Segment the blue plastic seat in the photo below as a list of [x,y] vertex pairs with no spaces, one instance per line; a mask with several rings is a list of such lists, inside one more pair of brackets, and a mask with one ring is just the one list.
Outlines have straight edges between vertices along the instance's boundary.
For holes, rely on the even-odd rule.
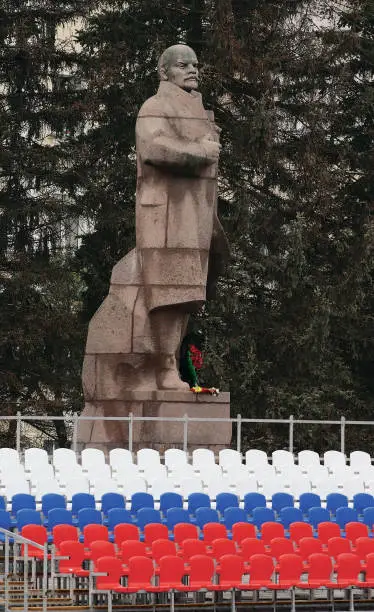
[[4,496],[0,496],[0,510],[6,510],[6,500]]
[[16,494],[12,497],[11,506],[11,514],[16,517],[18,510],[25,509],[36,510],[36,504],[35,497],[29,494],[20,493]]
[[233,493],[225,492],[216,494],[216,509],[222,517],[226,508],[233,507],[239,507],[239,500],[238,496]]
[[356,509],[347,506],[343,506],[336,509],[335,518],[335,522],[339,525],[342,530],[345,530],[345,525],[349,522],[358,522],[358,513]]
[[317,528],[319,523],[323,522],[327,522],[331,520],[330,512],[326,508],[318,507],[313,507],[309,509],[308,516],[308,521],[312,526],[315,530]]
[[126,502],[125,498],[122,494],[114,492],[109,492],[103,494],[101,498],[101,511],[106,518],[109,510],[113,508],[126,508]]
[[237,507],[230,507],[225,509],[224,513],[223,522],[229,532],[232,530],[232,526],[237,523],[247,522],[247,515],[244,509]]
[[299,507],[303,515],[308,515],[309,509],[313,507],[321,507],[321,499],[319,495],[315,493],[306,492],[299,495]]
[[93,508],[83,508],[78,511],[78,526],[81,531],[83,531],[84,527],[89,524],[102,524],[102,516],[100,511]]
[[353,496],[353,507],[358,511],[359,515],[362,515],[364,509],[368,507],[374,507],[374,496],[368,493],[358,493]]
[[363,517],[363,521],[368,527],[371,534],[374,524],[374,507],[366,507],[368,508],[364,508],[362,515]]
[[188,509],[189,513],[193,516],[195,515],[197,509],[202,507],[209,508],[211,507],[210,497],[206,493],[197,492],[191,493],[188,497]]
[[137,513],[137,524],[139,528],[143,531],[145,525],[152,523],[162,523],[161,515],[159,511],[153,508],[140,508]]
[[160,510],[162,514],[166,516],[167,510],[170,508],[183,508],[183,497],[179,494],[175,492],[165,492],[160,495]]
[[[0,527],[9,531],[11,530],[12,522],[10,513],[8,512],[4,509],[0,509]],[[5,539],[5,534],[0,533],[0,541],[4,541]]]
[[205,507],[201,507],[196,509],[195,516],[195,521],[199,528],[203,528],[205,524],[210,523],[216,523],[220,522],[218,513],[216,509]]
[[286,530],[288,530],[291,523],[298,522],[303,522],[303,516],[302,511],[298,508],[293,506],[289,507],[284,507],[280,510],[279,517],[281,523],[282,523]]
[[332,517],[334,517],[337,509],[341,507],[348,506],[348,497],[342,493],[338,493],[334,492],[334,493],[327,494],[326,499],[326,508],[330,513]]
[[66,509],[66,500],[64,496],[60,494],[53,493],[49,493],[42,496],[41,500],[41,504],[42,513],[45,518],[44,523],[48,526],[48,512],[53,509],[59,508],[62,509]]
[[55,508],[48,511],[48,527],[51,532],[55,526],[62,524],[73,525],[73,519],[72,512],[69,510],[61,508]]
[[26,508],[24,508],[17,511],[16,518],[16,525],[19,532],[25,525],[33,524],[36,525],[42,525],[41,515],[38,511]]
[[266,522],[275,522],[275,514],[273,508],[262,507],[258,507],[253,509],[252,517],[252,521],[257,528],[257,529],[261,529],[262,524]]
[[253,512],[254,508],[261,507],[266,507],[266,498],[263,494],[256,492],[250,492],[244,495],[244,509],[247,515],[251,517]]
[[271,502],[272,508],[278,516],[282,508],[294,506],[294,499],[292,495],[286,492],[277,492],[272,495]]
[[108,511],[108,522],[107,524],[109,531],[113,531],[116,525],[124,523],[129,524],[133,524],[134,522],[130,512],[124,508],[113,508]]
[[131,507],[130,511],[132,515],[136,515],[139,509],[144,508],[154,508],[154,499],[152,495],[148,493],[142,492],[137,492],[132,495],[131,500]]
[[72,496],[72,511],[73,517],[77,517],[80,510],[84,508],[90,508],[95,509],[95,498],[92,494],[86,493],[77,493]]
[[174,531],[173,530],[176,524],[181,523],[190,523],[190,516],[188,510],[183,508],[168,508],[166,515],[166,523],[170,531]]

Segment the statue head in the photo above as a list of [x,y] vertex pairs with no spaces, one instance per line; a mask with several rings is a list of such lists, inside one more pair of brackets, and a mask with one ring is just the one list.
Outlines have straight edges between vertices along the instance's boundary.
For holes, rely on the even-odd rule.
[[185,91],[190,92],[198,88],[198,61],[195,53],[189,46],[182,44],[177,44],[166,49],[162,54],[158,63],[158,72],[161,81],[167,81],[176,85]]

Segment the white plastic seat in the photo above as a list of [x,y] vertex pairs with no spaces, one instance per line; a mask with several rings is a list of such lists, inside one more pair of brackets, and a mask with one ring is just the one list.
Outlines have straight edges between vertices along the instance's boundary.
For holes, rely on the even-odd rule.
[[255,449],[248,449],[245,454],[245,463],[248,468],[249,472],[254,472],[258,468],[269,465],[267,456],[266,452],[261,450]]
[[14,477],[8,481],[2,481],[3,489],[2,494],[6,496],[7,500],[9,500],[16,494],[20,493],[24,493],[29,494],[30,490],[29,482],[24,478],[20,478]]
[[236,487],[230,486],[230,481],[226,477],[222,476],[214,478],[205,484],[205,491],[209,496],[211,500],[214,500],[219,493],[226,492],[236,492]]
[[360,474],[373,467],[371,463],[371,457],[369,453],[362,451],[352,451],[350,454],[350,464],[351,468],[355,473]]
[[246,479],[253,478],[253,474],[249,473],[247,468],[244,464],[238,465],[231,464],[227,466],[227,467],[225,474],[228,479],[238,481],[236,480],[248,478]]
[[117,481],[111,478],[99,478],[94,481],[90,481],[90,485],[91,485],[90,489],[91,493],[95,496],[95,500],[100,501],[103,494],[107,493],[118,492],[118,486]]
[[258,492],[258,483],[256,478],[252,476],[247,475],[246,477],[239,477],[233,481],[235,491],[238,496],[242,500],[247,493]]
[[281,469],[290,466],[294,466],[294,458],[293,454],[289,451],[280,449],[273,451],[272,456],[272,465],[275,467],[276,471],[284,471]]
[[190,477],[195,477],[197,473],[192,465],[188,463],[184,464],[180,464],[175,466],[171,473],[168,475],[180,479]]
[[321,466],[319,455],[317,452],[310,450],[303,450],[298,453],[298,464],[301,468],[303,472],[308,472],[310,468],[317,467]]
[[211,465],[215,465],[215,458],[214,453],[212,450],[205,448],[195,449],[192,453],[192,464],[195,470],[196,471]]
[[39,469],[43,469],[44,465],[49,465],[48,456],[47,452],[43,449],[39,448],[29,448],[25,450],[24,457],[24,466],[27,471],[32,471],[34,468]]
[[325,501],[327,494],[332,493],[338,492],[343,493],[344,481],[333,476],[334,475],[330,475],[326,477],[320,477],[314,478],[311,475],[311,492],[318,494]]
[[106,465],[104,452],[102,450],[94,448],[87,448],[82,451],[81,456],[81,464],[84,471],[91,471],[91,469],[95,469],[97,467],[101,468],[105,463]]
[[47,464],[41,465],[32,465],[30,470],[27,476],[30,480],[32,484],[36,481],[40,480],[42,478],[43,480],[50,479],[50,480],[55,478],[54,470],[51,464]]
[[221,449],[219,452],[219,464],[224,471],[228,471],[232,467],[242,467],[242,456],[239,451],[232,449],[228,448],[226,449]]
[[161,476],[154,479],[147,480],[148,486],[148,492],[152,494],[155,500],[159,500],[161,494],[174,491],[174,480],[165,476]]
[[353,500],[353,497],[355,494],[365,492],[364,481],[362,477],[358,476],[354,476],[343,481],[343,493],[347,496],[349,500]]
[[346,459],[345,454],[339,451],[332,450],[324,452],[324,464],[328,469],[331,474],[336,468],[341,467],[346,465]]
[[289,484],[290,493],[293,495],[295,499],[298,499],[302,493],[311,492],[311,483],[308,476],[302,473],[298,474],[294,473],[293,475],[291,472],[288,482],[285,484]]
[[125,480],[122,482],[117,481],[120,489],[123,494],[128,500],[132,495],[137,492],[147,492],[147,482],[143,477],[139,476],[135,476]]
[[149,448],[142,448],[137,453],[137,465],[140,471],[145,471],[148,466],[153,466],[161,463],[159,451]]
[[165,465],[156,463],[154,464],[150,464],[145,467],[143,474],[142,474],[147,481],[152,480],[156,478],[167,477],[167,469]]
[[258,479],[259,487],[259,492],[266,496],[267,500],[271,498],[274,493],[279,492],[284,492],[282,491],[290,492],[289,486],[285,480],[281,475],[276,475],[271,478]]
[[139,476],[140,473],[137,465],[132,463],[127,463],[129,464],[121,464],[117,466],[117,470],[113,473],[113,477],[120,481],[124,481],[127,478],[133,478]]
[[107,464],[101,464],[103,465],[92,466],[88,466],[88,470],[83,474],[86,475],[90,482],[90,484],[94,483],[96,480],[109,479],[111,478],[111,467]]
[[131,451],[127,449],[119,448],[114,448],[109,453],[109,462],[111,467],[113,471],[116,471],[122,467],[129,464],[133,464],[133,457]]
[[307,476],[307,474],[303,473],[302,469],[299,465],[295,464],[285,464],[278,466],[275,470],[275,474],[280,474],[288,479],[295,478],[299,476]]
[[75,476],[68,480],[67,480],[65,488],[65,495],[69,501],[73,497],[71,496],[77,493],[89,493],[90,491],[89,482],[87,476]]
[[87,474],[84,474],[82,467],[78,464],[72,464],[61,467],[60,471],[56,471],[55,474],[56,479],[59,481],[60,485],[65,486],[68,481],[73,478],[80,478],[84,476],[87,477]]
[[20,460],[18,452],[16,449],[3,447],[4,448],[0,448],[0,466],[3,465],[10,465],[19,464]]
[[59,484],[57,480],[53,478],[41,478],[33,482],[31,486],[31,493],[36,497],[36,501],[40,501],[42,496],[46,494],[53,493],[61,494],[62,492]]
[[203,492],[203,485],[202,480],[198,477],[188,477],[182,479],[179,484],[179,490],[176,491],[181,494],[185,500],[190,494],[196,492]]
[[169,471],[175,471],[179,466],[183,466],[188,464],[188,457],[186,452],[180,449],[170,448],[165,451],[164,456],[164,461],[166,466]]
[[220,466],[216,464],[208,464],[206,465],[201,467],[198,473],[199,478],[205,483],[215,478],[220,478],[224,475]]
[[77,458],[75,453],[72,449],[62,448],[58,448],[53,451],[52,460],[53,465],[56,471],[60,471],[62,469],[67,468],[72,465],[78,465]]
[[265,479],[271,479],[275,477],[276,473],[275,469],[272,465],[268,464],[263,464],[262,466],[256,465],[258,466],[254,466],[253,471],[249,470],[249,474],[257,479],[257,481],[261,481],[261,482]]

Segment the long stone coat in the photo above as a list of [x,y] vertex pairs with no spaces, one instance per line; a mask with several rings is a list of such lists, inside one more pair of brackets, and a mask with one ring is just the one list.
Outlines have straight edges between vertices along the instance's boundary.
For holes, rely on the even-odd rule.
[[201,141],[207,137],[218,141],[218,129],[202,104],[201,95],[195,92],[189,93],[171,83],[162,81],[157,94],[146,101],[139,111],[136,127],[136,138],[138,173],[136,203],[136,242],[141,261],[148,310],[171,305],[184,305],[187,312],[195,310],[206,300],[207,287],[214,285],[217,274],[221,271],[222,256],[227,250],[227,242],[216,213],[217,195],[217,164],[207,165],[205,148]]

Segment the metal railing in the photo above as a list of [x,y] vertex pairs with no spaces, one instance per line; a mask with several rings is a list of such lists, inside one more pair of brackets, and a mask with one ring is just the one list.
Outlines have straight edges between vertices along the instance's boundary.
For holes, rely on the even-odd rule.
[[41,416],[23,415],[19,412],[14,416],[0,416],[1,421],[16,421],[16,449],[21,452],[22,424],[44,421],[64,421],[69,423],[72,429],[72,441],[71,446],[73,450],[78,451],[79,442],[78,438],[79,432],[79,424],[83,422],[110,421],[128,423],[128,439],[125,444],[130,451],[134,451],[134,425],[139,422],[158,422],[183,423],[183,432],[181,443],[183,450],[187,451],[189,442],[188,431],[190,423],[228,423],[236,426],[235,439],[231,444],[240,452],[244,451],[243,444],[243,426],[248,424],[257,425],[286,425],[288,429],[287,444],[289,451],[294,452],[295,428],[300,425],[305,426],[314,425],[322,427],[329,426],[336,426],[340,432],[340,451],[345,453],[346,445],[346,428],[352,426],[374,427],[374,421],[358,421],[348,420],[343,416],[335,420],[295,419],[292,414],[287,418],[275,419],[243,418],[239,413],[236,417],[226,418],[191,417],[186,414],[180,417],[154,417],[136,416],[132,413],[122,417],[82,416],[77,413],[66,416]]
[[[42,606],[43,612],[47,612],[48,580],[48,557],[47,544],[42,545],[3,528],[0,528],[0,534],[4,534],[4,576],[5,612],[9,611],[9,584],[11,576],[17,574],[15,566],[19,559],[17,555],[17,546],[24,545],[24,551],[22,557],[23,565],[23,584],[23,600],[24,611],[28,612],[29,604],[29,545],[44,552],[42,562],[43,567],[42,580]],[[34,570],[32,570],[31,575],[34,579]],[[9,571],[12,570],[12,575]]]

